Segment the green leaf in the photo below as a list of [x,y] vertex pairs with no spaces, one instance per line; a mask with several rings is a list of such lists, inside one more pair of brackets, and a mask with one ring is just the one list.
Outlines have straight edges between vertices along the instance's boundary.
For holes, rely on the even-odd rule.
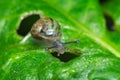
[[[3,0],[5,1],[0,1],[0,15],[1,13],[0,20],[0,61],[1,59],[0,66],[0,74],[1,80],[57,80],[55,79],[62,80],[111,80],[109,79],[119,80],[120,70],[119,71],[120,63],[120,49],[119,51],[120,45],[119,46],[120,42],[119,32],[115,31],[109,31],[106,29],[104,16],[101,10],[101,7],[98,0],[64,0],[36,0],[32,1],[24,0],[25,1],[17,0],[13,0],[10,2],[7,0]],[[19,27],[21,20],[21,16],[23,19],[23,15],[30,12],[36,12],[41,14],[42,13],[47,17],[53,18],[53,19],[57,20],[61,27],[62,36],[61,41],[65,42],[68,41],[76,40],[80,40],[80,44],[73,44],[66,47],[70,50],[69,51],[65,57],[65,59],[69,58],[70,54],[78,56],[76,58],[72,59],[72,58],[67,62],[62,61],[52,55],[51,53],[44,50],[43,46],[41,46],[36,44],[32,44],[35,43],[31,40],[29,40],[23,44],[19,43],[24,39],[19,35],[18,35],[16,31]],[[61,54],[62,59],[64,57],[64,53],[63,56]],[[103,6],[102,9],[106,9]],[[118,8],[115,12],[117,13]]]

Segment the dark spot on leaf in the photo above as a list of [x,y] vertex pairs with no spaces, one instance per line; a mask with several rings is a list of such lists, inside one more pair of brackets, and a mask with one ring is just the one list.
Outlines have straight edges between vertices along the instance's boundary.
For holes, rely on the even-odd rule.
[[22,36],[26,36],[27,34],[30,30],[33,24],[40,18],[39,14],[33,14],[29,15],[22,20],[21,20],[18,30],[17,28],[17,33]]
[[116,30],[115,25],[113,18],[109,15],[105,13],[104,12],[104,17],[106,22],[106,26],[107,30],[111,31],[115,31]]
[[108,2],[109,1],[111,0],[99,0],[100,5],[101,4],[104,4]]
[[58,56],[58,53],[56,52],[51,53],[53,56],[57,58],[63,62],[67,62],[77,57],[78,57],[78,55],[72,54],[69,52],[65,52],[65,53]]

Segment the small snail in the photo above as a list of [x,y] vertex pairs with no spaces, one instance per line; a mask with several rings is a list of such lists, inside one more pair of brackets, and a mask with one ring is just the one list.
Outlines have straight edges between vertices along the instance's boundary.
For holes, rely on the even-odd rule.
[[50,42],[51,44],[52,42],[52,46],[47,48],[46,49],[46,50],[53,49],[57,52],[58,52],[58,55],[62,54],[66,51],[65,44],[74,43],[78,43],[79,41],[66,42],[64,43],[60,41],[61,36],[61,32],[60,25],[57,23],[58,22],[51,18],[43,18],[38,20],[37,20],[33,25],[31,29],[31,35],[35,38],[40,40],[44,40],[43,39]]

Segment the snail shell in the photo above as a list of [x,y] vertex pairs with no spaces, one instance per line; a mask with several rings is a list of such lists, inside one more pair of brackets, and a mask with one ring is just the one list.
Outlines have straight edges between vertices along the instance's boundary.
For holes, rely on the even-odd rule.
[[60,25],[54,20],[51,18],[44,18],[40,19],[34,23],[31,29],[31,33],[33,37],[40,40],[43,39],[50,41],[55,41],[60,39],[61,35],[60,29]]

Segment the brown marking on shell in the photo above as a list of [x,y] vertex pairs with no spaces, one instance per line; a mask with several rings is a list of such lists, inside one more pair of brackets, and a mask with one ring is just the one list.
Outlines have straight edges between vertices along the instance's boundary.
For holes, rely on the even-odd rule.
[[[33,24],[31,31],[32,36],[35,38],[40,40],[43,39],[51,41],[59,40],[61,36],[60,27],[58,23],[54,20],[50,18],[41,18],[43,19],[39,19],[36,23]],[[45,34],[48,33],[46,31],[50,28],[54,29],[55,28],[54,34],[53,35],[49,35]]]

